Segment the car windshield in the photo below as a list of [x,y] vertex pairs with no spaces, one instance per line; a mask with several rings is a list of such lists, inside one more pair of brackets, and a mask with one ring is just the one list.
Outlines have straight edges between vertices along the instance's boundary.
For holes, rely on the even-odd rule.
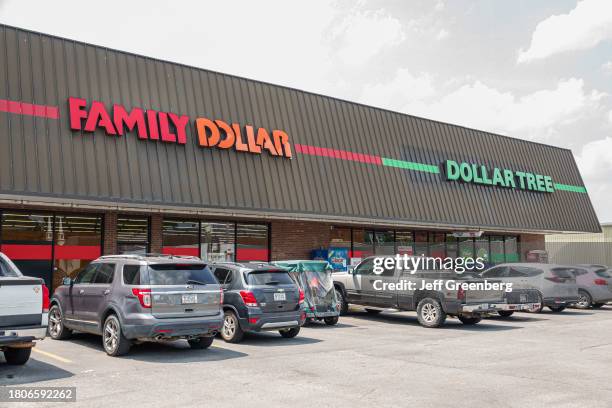
[[10,259],[2,257],[0,257],[0,277],[20,277],[22,276],[18,268],[14,265]]
[[249,285],[280,285],[293,284],[294,282],[286,271],[253,271],[246,274],[246,283]]
[[197,285],[216,284],[217,282],[210,270],[205,264],[155,264],[149,266],[149,279],[151,285],[185,285],[190,284]]

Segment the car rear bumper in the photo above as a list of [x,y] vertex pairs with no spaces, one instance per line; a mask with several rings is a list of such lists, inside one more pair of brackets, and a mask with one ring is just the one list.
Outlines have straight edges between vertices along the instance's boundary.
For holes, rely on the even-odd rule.
[[525,311],[536,310],[540,307],[540,303],[515,303],[511,304],[507,303],[484,303],[480,304],[463,305],[459,308],[460,313],[492,313],[500,311]]
[[[249,318],[239,318],[242,330],[253,332],[279,330],[294,328],[303,325],[305,320],[306,314],[301,311],[292,311],[294,312],[276,313],[270,313],[255,315],[249,315]],[[253,323],[253,319],[257,320]]]
[[560,297],[544,297],[543,302],[544,306],[551,306],[555,307],[564,306],[569,306],[575,304],[579,301],[579,296],[562,296]]
[[153,318],[137,322],[130,322],[130,324],[123,324],[122,328],[124,336],[129,339],[171,339],[213,336],[219,331],[223,323],[223,315],[221,311],[219,314],[213,316],[192,318],[183,318],[161,319]]
[[4,329],[0,330],[0,347],[11,346],[17,346],[31,343],[37,340],[43,340],[46,336],[47,328],[43,325],[38,327],[33,327],[22,329]]

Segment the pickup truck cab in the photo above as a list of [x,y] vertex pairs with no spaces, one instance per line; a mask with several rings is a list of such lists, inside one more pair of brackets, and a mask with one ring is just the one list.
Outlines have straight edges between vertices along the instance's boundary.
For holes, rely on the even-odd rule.
[[[486,282],[482,280],[460,275],[452,271],[420,270],[415,272],[401,269],[397,267],[386,269],[380,274],[374,273],[374,256],[365,259],[353,269],[348,272],[334,273],[333,278],[337,296],[341,303],[341,312],[346,313],[349,304],[363,305],[368,313],[378,313],[385,309],[395,309],[405,311],[416,311],[419,323],[426,327],[438,327],[444,324],[447,316],[456,317],[464,324],[477,324],[485,315],[522,310],[531,310],[539,305],[536,291],[521,290],[521,293],[509,292],[502,288],[482,289]],[[495,284],[499,286],[499,282],[489,281],[488,284]]]
[[0,252],[0,349],[4,354],[6,362],[11,365],[24,365],[29,359],[31,350],[35,345],[35,341],[44,339],[46,335],[48,318],[49,292],[42,279],[23,276],[14,263]]

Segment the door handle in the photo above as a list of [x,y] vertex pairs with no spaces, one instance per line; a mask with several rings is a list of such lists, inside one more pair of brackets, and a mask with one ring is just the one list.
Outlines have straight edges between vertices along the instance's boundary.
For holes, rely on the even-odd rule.
[[109,291],[111,290],[107,289],[103,291],[103,295],[107,295],[111,292]]
[[80,289],[79,292],[79,294],[84,294],[85,291],[82,289]]

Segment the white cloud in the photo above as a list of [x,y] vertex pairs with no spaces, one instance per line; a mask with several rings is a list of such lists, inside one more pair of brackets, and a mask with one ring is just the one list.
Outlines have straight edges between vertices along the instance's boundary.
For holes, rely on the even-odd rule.
[[449,35],[449,32],[445,29],[441,29],[436,36],[436,39],[441,41],[442,40],[446,39]]
[[603,71],[608,74],[612,74],[612,61],[609,61],[601,65],[602,72]]
[[390,82],[365,85],[360,99],[366,104],[373,105],[389,109],[399,110],[408,103],[414,103],[432,97],[435,93],[432,76],[425,74],[417,75],[413,75],[406,69],[399,69],[393,79]]
[[580,154],[576,156],[577,163],[581,172],[584,181],[599,218],[603,222],[612,220],[612,208],[609,204],[612,200],[612,183],[610,183],[610,174],[612,174],[612,138],[606,136],[606,138],[591,142],[584,146]]
[[442,0],[438,0],[440,1],[437,1],[434,7],[435,11],[443,11],[445,8],[445,4]]
[[333,27],[330,33],[330,41],[337,44],[336,56],[344,63],[355,66],[363,64],[386,48],[398,45],[406,38],[400,21],[383,10],[376,11],[357,11],[349,14]]
[[606,40],[612,39],[612,0],[582,0],[568,14],[554,15],[540,22],[532,35],[530,47],[526,50],[520,49],[518,57],[518,63],[530,62],[534,60],[541,59],[564,52],[589,49]]

